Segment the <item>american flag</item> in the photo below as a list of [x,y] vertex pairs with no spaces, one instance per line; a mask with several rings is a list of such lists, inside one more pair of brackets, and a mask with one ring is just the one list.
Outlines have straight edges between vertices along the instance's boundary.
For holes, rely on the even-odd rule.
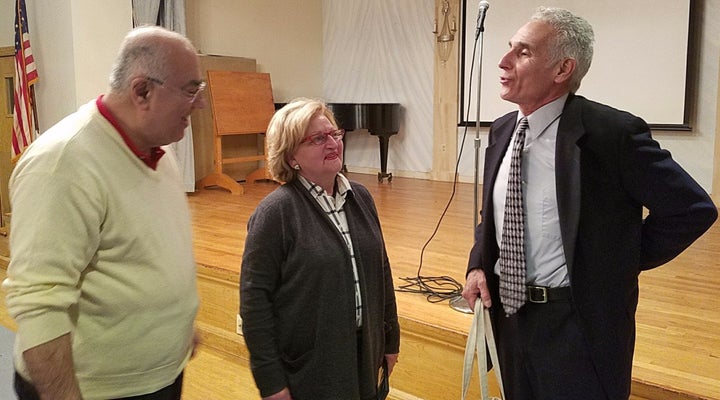
[[32,104],[34,100],[31,96],[32,85],[38,81],[38,74],[30,45],[25,0],[16,0],[15,37],[15,67],[14,90],[14,110],[12,144],[12,158],[19,156],[22,152],[32,141],[34,137],[33,122],[33,109]]

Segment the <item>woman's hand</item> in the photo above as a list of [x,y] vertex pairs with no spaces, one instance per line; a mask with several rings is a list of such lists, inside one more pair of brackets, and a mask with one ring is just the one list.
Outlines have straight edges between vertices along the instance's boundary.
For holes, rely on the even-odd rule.
[[393,370],[395,365],[398,361],[399,354],[385,354],[385,358],[387,362],[388,368],[388,377],[392,372]]
[[289,388],[286,387],[279,392],[267,397],[264,397],[261,399],[266,400],[292,400],[292,397],[290,393]]

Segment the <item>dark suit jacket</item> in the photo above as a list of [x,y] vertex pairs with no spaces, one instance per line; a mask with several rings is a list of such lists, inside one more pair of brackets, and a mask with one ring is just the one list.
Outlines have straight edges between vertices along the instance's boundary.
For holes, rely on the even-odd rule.
[[[567,100],[559,123],[556,147],[556,188],[563,247],[570,276],[574,305],[593,355],[593,359],[609,398],[627,398],[629,393],[635,334],[634,317],[638,300],[638,276],[641,271],[659,266],[673,259],[709,228],[717,217],[717,210],[706,192],[652,138],[649,128],[644,121],[628,113],[571,94]],[[501,308],[497,276],[492,272],[500,251],[495,239],[492,193],[500,163],[510,141],[517,120],[517,112],[512,112],[496,120],[491,127],[484,168],[482,221],[476,229],[475,245],[471,251],[468,269],[480,268],[484,270],[492,296],[493,308]],[[649,215],[643,219],[643,206],[649,210]],[[493,315],[503,315],[501,310]]]

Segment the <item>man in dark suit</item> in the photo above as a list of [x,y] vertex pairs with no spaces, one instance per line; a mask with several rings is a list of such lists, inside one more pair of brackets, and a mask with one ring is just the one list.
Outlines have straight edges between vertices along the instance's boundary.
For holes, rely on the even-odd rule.
[[[517,104],[520,110],[506,115],[492,123],[485,160],[482,221],[476,229],[476,240],[470,254],[466,284],[463,295],[473,309],[478,297],[491,312],[506,395],[509,400],[563,400],[628,399],[630,391],[639,273],[672,260],[708,229],[717,217],[717,210],[705,191],[652,138],[647,124],[638,117],[574,95],[592,60],[593,31],[588,22],[563,9],[540,8],[527,24],[520,28],[510,41],[510,49],[501,60],[501,98]],[[511,197],[506,197],[513,168],[512,146],[518,122],[527,118],[528,125],[518,149],[521,175],[521,219],[518,237],[512,237]],[[519,262],[524,273],[513,301],[511,266]],[[523,251],[512,258],[513,244]]]

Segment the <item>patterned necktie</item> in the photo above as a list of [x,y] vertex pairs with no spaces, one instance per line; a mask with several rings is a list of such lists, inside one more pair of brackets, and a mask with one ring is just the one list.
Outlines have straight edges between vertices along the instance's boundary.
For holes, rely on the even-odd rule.
[[511,163],[508,177],[502,236],[499,259],[500,263],[500,294],[503,307],[507,315],[513,315],[526,301],[526,288],[525,284],[526,272],[524,241],[524,227],[522,189],[522,173],[521,169],[522,151],[524,147],[525,135],[528,124],[527,118],[523,117],[519,122],[512,148]]

